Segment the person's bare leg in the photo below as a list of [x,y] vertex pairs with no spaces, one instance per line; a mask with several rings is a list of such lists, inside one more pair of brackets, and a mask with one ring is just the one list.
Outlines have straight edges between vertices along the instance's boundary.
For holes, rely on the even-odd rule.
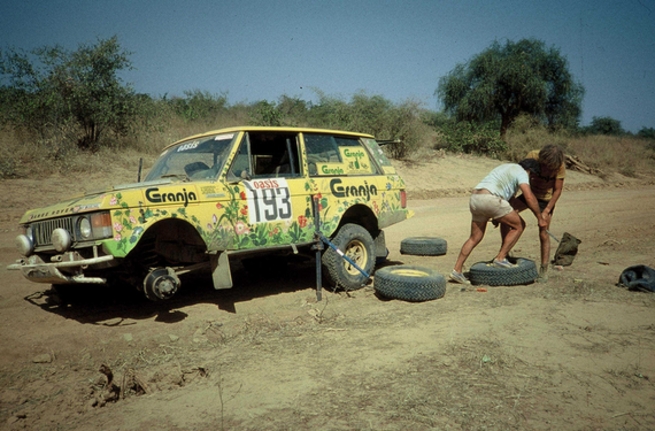
[[461,273],[463,268],[464,263],[469,256],[473,249],[480,243],[484,236],[487,224],[487,222],[479,222],[471,221],[471,233],[469,238],[465,242],[462,247],[453,270],[457,271],[455,272]]
[[[516,212],[519,213],[526,209],[527,209],[527,205],[520,199],[512,197],[509,202]],[[507,235],[511,229],[508,225],[500,223],[501,240],[503,244]],[[499,222],[499,220],[494,220],[495,224]]]
[[538,282],[545,282],[549,279],[547,274],[550,257],[550,236],[548,233],[552,217],[553,216],[550,215],[546,216],[547,226],[543,228],[540,228],[539,235],[540,242],[541,260],[541,265],[539,271],[539,275]]
[[541,265],[547,267],[549,262],[550,252],[550,235],[547,233],[550,228],[550,224],[553,216],[549,214],[549,215],[545,217],[547,223],[546,227],[540,229],[539,233],[541,253]]
[[502,261],[506,258],[508,253],[514,246],[517,243],[525,228],[525,222],[515,210],[508,214],[498,219],[497,219],[501,224],[501,229],[506,228],[504,237],[501,231],[502,240],[501,247],[498,254],[494,260]]

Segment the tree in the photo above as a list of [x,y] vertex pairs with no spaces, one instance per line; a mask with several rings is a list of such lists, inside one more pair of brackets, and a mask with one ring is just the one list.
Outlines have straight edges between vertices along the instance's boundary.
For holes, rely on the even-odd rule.
[[0,94],[4,96],[2,102],[7,104],[4,117],[16,126],[44,133],[51,128],[61,128],[68,124],[78,125],[81,135],[76,142],[81,149],[95,148],[102,133],[107,129],[122,135],[127,133],[136,109],[136,97],[131,86],[123,84],[118,76],[119,71],[132,68],[127,53],[122,50],[116,37],[105,40],[98,40],[96,45],[81,45],[75,52],[70,52],[59,46],[39,48],[26,53],[12,49],[0,54]]
[[583,86],[575,81],[568,69],[568,62],[555,47],[547,48],[542,41],[531,39],[523,39],[516,43],[509,41],[503,45],[496,41],[488,48],[474,57],[466,64],[459,64],[447,75],[441,78],[436,92],[448,113],[455,116],[458,121],[481,122],[500,121],[500,134],[503,139],[508,128],[521,113],[531,115],[552,129],[559,127],[571,128],[577,126],[581,112],[581,103],[584,92]]
[[638,137],[649,139],[655,139],[655,128],[652,128],[642,127],[637,134]]
[[608,135],[613,136],[617,136],[625,134],[625,132],[621,125],[621,121],[608,117],[593,117],[590,126],[586,127],[586,132],[591,134]]

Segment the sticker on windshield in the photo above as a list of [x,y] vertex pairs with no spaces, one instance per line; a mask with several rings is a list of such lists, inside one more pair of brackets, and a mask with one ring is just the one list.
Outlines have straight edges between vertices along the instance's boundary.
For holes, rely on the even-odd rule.
[[195,141],[187,143],[181,145],[177,148],[177,152],[181,152],[197,148],[199,144],[199,142],[198,141]]
[[244,181],[248,207],[249,220],[250,224],[278,221],[282,221],[292,219],[292,208],[290,199],[291,195],[286,179],[282,178],[276,178],[274,179],[265,179],[248,181]]
[[233,133],[229,133],[227,134],[223,134],[217,135],[214,139],[215,141],[226,140],[230,140],[233,138],[234,134]]

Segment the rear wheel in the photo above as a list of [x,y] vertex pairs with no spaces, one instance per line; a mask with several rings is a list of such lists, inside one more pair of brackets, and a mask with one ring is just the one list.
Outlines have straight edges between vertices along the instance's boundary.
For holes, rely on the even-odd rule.
[[[375,262],[375,252],[374,241],[367,230],[357,224],[344,224],[331,241],[341,252],[369,275],[374,268]],[[323,273],[327,282],[333,286],[347,291],[360,289],[367,283],[368,277],[363,274],[359,270],[330,247],[328,247],[322,257],[322,262],[324,269]]]

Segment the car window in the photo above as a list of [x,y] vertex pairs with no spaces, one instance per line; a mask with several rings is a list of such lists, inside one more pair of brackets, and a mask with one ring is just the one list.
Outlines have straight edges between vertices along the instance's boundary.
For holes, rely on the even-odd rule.
[[237,154],[230,168],[230,175],[245,179],[278,177],[287,178],[301,177],[298,140],[296,133],[260,132],[248,132],[242,141]]
[[374,174],[378,173],[376,165],[371,162],[368,151],[362,144],[358,138],[319,134],[305,134],[304,137],[307,156],[309,176],[361,175]]

